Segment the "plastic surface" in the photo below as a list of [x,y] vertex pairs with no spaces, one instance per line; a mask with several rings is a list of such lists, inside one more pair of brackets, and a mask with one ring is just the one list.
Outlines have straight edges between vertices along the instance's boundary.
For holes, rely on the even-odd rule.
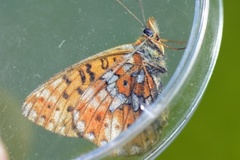
[[[63,1],[54,2],[44,1],[34,3],[28,0],[20,1],[6,1],[0,5],[0,71],[1,77],[0,92],[0,118],[1,122],[0,131],[1,137],[9,153],[9,157],[13,159],[72,159],[82,155],[79,159],[97,159],[105,157],[114,149],[124,144],[136,135],[154,120],[165,108],[169,107],[169,122],[157,147],[136,159],[154,158],[161,153],[181,130],[193,113],[206,87],[216,62],[222,34],[222,1],[204,1],[196,0],[194,4],[191,0],[181,1],[161,1],[155,0],[150,3],[143,1],[146,18],[153,15],[158,21],[162,38],[184,41],[188,41],[186,51],[180,51],[166,50],[169,73],[164,78],[164,91],[158,99],[129,129],[108,145],[98,148],[91,143],[82,139],[63,137],[47,131],[24,118],[20,109],[25,97],[35,88],[56,73],[73,64],[91,55],[112,47],[128,43],[133,43],[142,32],[141,27],[118,3],[105,1],[98,2],[90,0],[85,2],[71,1],[67,2]],[[138,17],[142,17],[138,6],[135,1],[123,1]],[[116,157],[113,159],[133,159],[133,157]]]

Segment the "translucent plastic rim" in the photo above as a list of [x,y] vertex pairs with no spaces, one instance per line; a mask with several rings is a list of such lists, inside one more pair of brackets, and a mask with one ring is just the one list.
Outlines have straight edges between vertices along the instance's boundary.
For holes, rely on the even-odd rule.
[[[203,43],[203,40],[206,30],[207,23],[209,15],[209,0],[195,0],[195,10],[192,30],[190,35],[189,42],[182,58],[174,74],[171,78],[166,87],[155,103],[148,107],[149,109],[144,112],[141,116],[129,129],[125,131],[112,141],[104,146],[96,149],[90,152],[75,159],[75,160],[79,160],[83,159],[86,160],[95,159],[99,159],[109,155],[112,151],[118,147],[122,146],[142,131],[156,119],[160,114],[169,104],[177,95],[178,92],[181,88],[188,76],[199,54],[199,51]],[[215,56],[211,57],[212,59],[211,64],[206,75],[202,84],[201,88],[192,103],[192,108],[185,118],[175,131],[168,138],[157,150],[149,155],[144,159],[153,159],[163,151],[174,139],[177,135],[183,128],[189,120],[196,108],[208,83],[215,65],[217,58],[218,53],[220,46],[222,33],[223,23],[222,17],[223,17],[222,0],[217,0],[219,4],[219,28],[218,26],[219,33],[217,36],[217,40],[215,48]]]

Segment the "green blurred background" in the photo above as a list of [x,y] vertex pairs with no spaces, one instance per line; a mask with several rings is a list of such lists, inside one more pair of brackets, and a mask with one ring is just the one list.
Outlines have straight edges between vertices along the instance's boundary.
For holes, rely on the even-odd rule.
[[239,49],[240,23],[239,19],[240,13],[240,1],[234,1],[224,0],[224,26],[222,43],[218,60],[210,82],[199,106],[189,123],[171,145],[160,155],[158,159],[165,160],[181,159],[188,160],[236,160],[240,159],[240,97],[240,47]]
[[[60,70],[90,55],[81,53],[95,53],[119,44],[134,42],[139,32],[136,28],[136,22],[129,17],[127,25],[122,25],[122,19],[126,19],[126,15],[122,14],[122,8],[116,5],[115,2],[107,9],[102,9],[109,7],[106,1],[97,5],[90,5],[95,2],[94,0],[84,1],[85,7],[77,7],[78,1],[71,0],[69,4],[64,6],[56,1],[51,1],[51,5],[48,5],[49,1],[44,0],[37,3],[31,0],[15,1],[0,0],[1,13],[0,26],[0,38],[1,42],[0,51],[1,56],[0,63],[1,72],[0,99],[1,108],[0,117],[0,126],[3,132],[12,134],[6,134],[2,136],[3,141],[11,143],[13,149],[10,154],[12,154],[16,157],[23,156],[24,151],[29,148],[35,151],[34,148],[29,147],[29,143],[36,139],[41,142],[42,150],[36,153],[35,157],[41,157],[41,152],[47,155],[55,151],[53,147],[46,150],[45,146],[50,146],[51,139],[55,146],[59,146],[59,153],[67,156],[74,156],[78,155],[78,151],[84,142],[80,142],[70,138],[63,138],[59,140],[59,137],[36,126],[23,118],[21,114],[20,107],[23,100],[36,86],[44,81]],[[240,115],[240,100],[238,98],[240,87],[238,83],[240,75],[237,71],[240,66],[239,62],[240,57],[238,40],[240,33],[239,11],[240,1],[230,1],[224,0],[224,10],[225,14],[223,39],[219,57],[212,77],[206,92],[198,108],[190,121],[173,143],[158,158],[164,160],[175,159],[196,160],[201,159],[210,160],[214,159],[223,160],[231,160],[240,159],[240,152],[238,151],[240,147],[240,131],[239,127]],[[181,36],[185,38],[189,34],[184,31],[190,28],[179,28],[168,27],[173,22],[165,16],[166,22],[161,20],[160,24],[170,23],[160,27],[164,34],[171,33],[167,38],[172,39],[177,39]],[[156,18],[161,12],[156,10],[159,6],[149,5],[156,8],[152,10],[146,9],[146,15],[153,14]],[[175,10],[188,6],[185,0],[184,2],[173,6]],[[72,153],[68,153],[65,146],[59,145],[66,143],[71,149]],[[186,13],[179,11],[183,15],[177,15],[184,19]],[[79,19],[79,15],[83,16],[88,16],[88,19]],[[161,6],[160,10],[167,10],[167,6]],[[131,8],[134,12],[138,12],[138,8]],[[181,1],[167,1],[173,4]],[[115,21],[119,16],[123,16],[121,20]],[[191,22],[191,16],[188,16],[188,22]],[[179,55],[170,55],[169,59],[174,56],[178,57]],[[105,26],[107,27],[96,27],[96,25]],[[177,16],[173,13],[169,17]],[[100,18],[95,18],[96,13]],[[66,42],[60,47],[61,42]],[[179,36],[175,33],[183,33]],[[72,14],[76,17],[67,16]],[[59,18],[61,21],[54,21]],[[94,14],[90,14],[92,9]],[[112,14],[112,10],[117,12]],[[53,14],[53,18],[48,16]],[[65,14],[68,18],[64,19]],[[104,17],[108,20],[103,21]],[[120,36],[115,34],[121,33]]]

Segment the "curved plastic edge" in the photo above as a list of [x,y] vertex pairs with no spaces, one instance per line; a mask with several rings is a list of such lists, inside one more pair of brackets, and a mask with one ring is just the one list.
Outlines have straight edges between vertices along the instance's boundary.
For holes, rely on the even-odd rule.
[[[83,160],[99,159],[104,157],[110,154],[116,148],[124,145],[129,139],[133,138],[142,131],[144,130],[144,126],[150,125],[159,114],[167,107],[171,100],[175,97],[178,90],[180,90],[181,86],[184,82],[186,80],[187,76],[190,71],[192,66],[196,60],[197,54],[193,53],[198,53],[203,42],[203,40],[206,30],[208,16],[209,10],[209,1],[196,0],[195,6],[199,10],[195,10],[195,14],[194,18],[193,25],[189,42],[193,42],[195,43],[188,44],[187,48],[182,59],[178,67],[170,81],[167,85],[165,89],[162,94],[155,103],[148,107],[151,107],[148,111],[143,113],[141,117],[127,130],[120,134],[119,137],[102,147],[96,149],[90,152],[75,159],[76,160],[80,160],[85,159]],[[151,159],[155,158],[158,154],[164,150],[171,141],[176,137],[176,133],[181,131],[183,127],[187,122],[193,113],[207,85],[211,75],[216,62],[217,54],[213,59],[212,66],[209,68],[208,73],[204,81],[205,81],[203,89],[199,91],[199,97],[195,101],[195,106],[192,111],[188,115],[188,116],[180,125],[176,130],[159,148],[157,151],[149,155],[146,159]],[[218,37],[217,47],[215,47],[216,51],[214,52],[218,53],[220,46],[221,38],[221,34],[219,34]],[[220,19],[218,31],[222,32],[223,21]],[[222,14],[222,1],[218,0],[220,5],[220,14]],[[160,107],[153,107],[156,103],[160,103]],[[196,42],[196,39],[201,40]],[[170,91],[174,89],[173,93]],[[179,75],[183,73],[185,75]],[[180,79],[177,77],[183,77]],[[195,50],[190,50],[193,48]],[[223,16],[220,16],[221,19]],[[181,69],[181,72],[178,71]]]

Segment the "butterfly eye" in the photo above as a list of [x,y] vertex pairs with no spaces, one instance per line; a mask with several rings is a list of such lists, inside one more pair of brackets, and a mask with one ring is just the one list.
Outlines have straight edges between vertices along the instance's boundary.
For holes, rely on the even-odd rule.
[[153,37],[153,31],[148,28],[145,28],[143,31],[143,33],[149,37]]

